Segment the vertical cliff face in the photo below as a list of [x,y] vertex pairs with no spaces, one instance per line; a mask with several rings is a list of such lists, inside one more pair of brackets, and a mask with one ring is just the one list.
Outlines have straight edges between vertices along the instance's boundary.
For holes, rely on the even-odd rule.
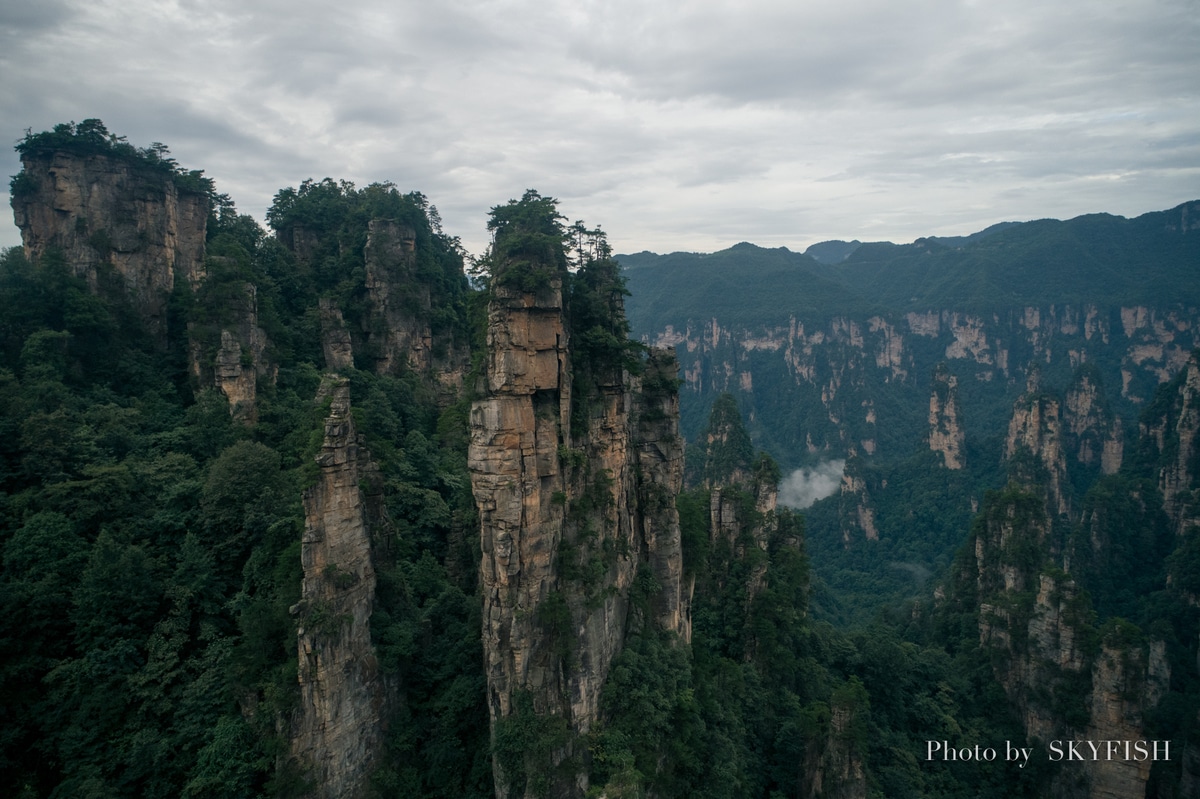
[[368,627],[377,583],[371,557],[373,529],[385,525],[379,476],[360,441],[350,411],[349,384],[343,379],[322,387],[330,402],[322,449],[317,459],[321,471],[316,484],[305,491],[303,498],[306,521],[302,545],[304,576],[301,601],[292,611],[298,618],[300,706],[291,731],[291,756],[312,782],[312,799],[349,799],[364,796],[368,779],[382,748],[386,692]]
[[429,286],[414,279],[416,256],[416,236],[413,228],[388,219],[374,219],[369,222],[365,251],[366,287],[371,308],[368,331],[368,344],[374,356],[376,372],[390,375],[403,367],[422,372],[429,368],[431,337],[428,320],[431,303]]
[[678,516],[673,503],[682,481],[682,447],[679,439],[674,357],[666,352],[653,353],[641,381],[618,367],[595,372],[578,393],[573,388],[571,329],[560,275],[535,291],[495,285],[488,311],[488,351],[483,397],[472,406],[469,463],[481,524],[484,651],[493,731],[516,714],[529,711],[566,730],[549,753],[528,752],[522,765],[495,763],[497,797],[536,790],[526,776],[550,772],[549,796],[582,796],[587,787],[585,770],[565,762],[581,763],[587,752],[579,739],[600,719],[600,694],[612,661],[623,647],[635,583],[642,568],[657,586],[651,601],[656,623],[688,640],[690,587],[684,583]]
[[839,493],[840,510],[839,515],[842,526],[842,537],[844,545],[849,546],[860,540],[878,540],[879,532],[875,517],[875,510],[872,505],[867,482],[864,475],[863,462],[855,452],[845,462]]
[[1059,399],[1041,391],[1036,370],[1031,370],[1025,394],[1020,397],[1014,406],[1004,446],[1004,456],[1012,462],[1016,458],[1017,478],[1026,483],[1045,483],[1052,512],[1068,516],[1071,510]]
[[429,273],[422,274],[421,257],[430,255],[419,250],[417,233],[413,227],[391,219],[376,218],[369,221],[364,255],[368,313],[364,320],[364,331],[367,336],[366,345],[378,374],[395,374],[403,369],[429,376],[447,401],[461,389],[468,358],[465,342],[457,340],[452,331],[437,329],[434,324],[434,290]]
[[21,230],[26,257],[37,260],[53,249],[62,253],[71,269],[97,291],[105,287],[110,269],[147,325],[160,342],[166,341],[168,300],[177,279],[196,287],[203,276],[209,200],[206,195],[180,188],[169,174],[114,155],[77,153],[67,150],[22,154],[23,188],[12,197],[15,222]]
[[[958,575],[960,589],[978,608],[979,645],[991,651],[994,674],[1018,712],[1029,740],[1123,741],[1147,739],[1144,715],[1165,693],[1170,676],[1163,642],[1143,643],[1134,626],[1112,619],[1101,634],[1096,630],[1091,602],[1069,573],[1046,563],[1056,560],[1056,523],[1042,495],[1011,485],[1003,494],[989,496],[976,525],[971,573]],[[1130,798],[1144,796],[1152,763],[1115,760],[1082,763],[1056,776],[1051,792],[1055,797]]]
[[863,715],[862,699],[865,694],[860,686],[852,685],[837,691],[830,703],[829,729],[824,739],[817,745],[810,745],[805,760],[801,785],[801,796],[828,799],[867,799],[867,781],[863,755],[866,725]]
[[[1163,641],[1154,641],[1146,648],[1135,647],[1122,640],[1119,626],[1106,637],[1093,667],[1089,725],[1081,739],[1095,741],[1130,741],[1145,740],[1146,730],[1143,719],[1145,711],[1153,707],[1165,693],[1169,684],[1170,674]],[[1105,760],[1096,761],[1090,768],[1090,799],[1119,799],[1144,796],[1152,765],[1150,760]]]
[[1111,411],[1106,401],[1097,368],[1080,367],[1065,397],[1064,419],[1070,452],[1077,462],[1089,466],[1098,466],[1103,474],[1110,475],[1117,472],[1122,462],[1124,453],[1124,440],[1120,421]]
[[[264,331],[258,324],[257,289],[253,283],[239,283],[223,286],[213,322],[189,325],[190,369],[193,377],[201,387],[214,387],[223,393],[228,400],[231,416],[247,425],[257,422],[257,387],[259,379],[265,378],[274,382],[278,369],[268,354],[270,343]],[[205,295],[206,286],[201,289],[201,299],[208,299]]]
[[1153,449],[1159,463],[1158,484],[1163,500],[1163,507],[1172,521],[1178,534],[1182,536],[1189,526],[1200,521],[1200,500],[1197,496],[1197,488],[1200,484],[1200,383],[1200,357],[1194,352],[1173,385],[1174,390],[1162,394],[1147,411],[1141,425],[1142,437]]
[[963,468],[965,451],[965,437],[958,400],[957,379],[942,363],[934,371],[929,404],[929,449],[942,455],[944,464],[947,469],[958,470]]
[[326,370],[333,373],[342,373],[353,367],[353,354],[352,341],[341,311],[331,298],[322,298],[318,301],[322,335],[322,347]]

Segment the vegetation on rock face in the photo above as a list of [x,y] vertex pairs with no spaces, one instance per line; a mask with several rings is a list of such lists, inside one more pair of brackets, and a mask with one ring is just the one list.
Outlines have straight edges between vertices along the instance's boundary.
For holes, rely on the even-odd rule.
[[[466,285],[458,249],[438,228],[436,216],[424,198],[376,185],[360,191],[341,183],[317,201],[312,183],[282,192],[272,218],[315,229],[315,259],[304,259],[221,199],[209,224],[207,279],[194,295],[177,279],[167,348],[155,347],[122,293],[101,299],[53,252],[32,264],[15,248],[0,259],[0,429],[5,432],[0,449],[0,715],[0,792],[7,796],[253,797],[297,795],[304,774],[277,768],[287,751],[288,722],[297,698],[295,605],[300,591],[301,492],[319,442],[324,409],[313,401],[322,367],[317,302],[322,293],[342,293],[348,305],[364,290],[361,256],[368,218],[385,213],[416,230],[418,276],[433,286],[432,315],[465,330]],[[376,778],[381,790],[409,790],[425,796],[484,796],[490,792],[473,549],[469,544],[474,512],[466,476],[461,407],[440,408],[420,376],[387,377],[352,370],[350,391],[368,444],[379,464],[395,539],[379,542],[377,607],[371,623],[383,673],[402,674],[400,717],[389,720],[389,759]],[[189,344],[233,321],[230,303],[243,302],[245,284],[256,286],[258,318],[270,338],[278,379],[259,383],[257,425],[235,424],[221,392],[192,383],[186,368]],[[91,121],[25,137],[20,152],[38,156],[61,152],[125,160],[181,180],[164,147],[141,152]],[[313,223],[321,212],[338,221],[324,228]]]
[[[15,148],[22,157],[47,157],[59,152],[82,156],[103,156],[121,161],[152,174],[169,177],[179,189],[215,197],[214,182],[205,176],[202,170],[188,170],[178,165],[165,145],[156,142],[145,148],[139,148],[128,143],[125,137],[110,133],[100,119],[86,119],[79,123],[60,123],[51,130],[35,134],[29,129]],[[26,193],[32,179],[30,175],[23,173],[13,178],[11,190],[14,197]]]
[[[98,296],[56,251],[31,264],[17,248],[0,255],[0,794],[15,797],[287,797],[305,793],[305,772],[286,765],[288,724],[297,700],[296,609],[301,587],[302,488],[313,480],[325,409],[315,401],[323,368],[319,300],[330,300],[345,315],[356,354],[367,348],[370,330],[365,252],[372,220],[387,220],[414,232],[408,287],[428,286],[429,304],[411,304],[446,339],[481,346],[481,298],[462,274],[462,252],[423,195],[326,179],[279,191],[269,216],[271,238],[198,173],[180,169],[159,144],[141,151],[89,119],[25,137],[17,150],[35,159],[61,152],[120,160],[212,197],[205,280],[195,292],[177,280],[165,348],[152,340],[124,293]],[[684,574],[695,579],[690,647],[646,622],[657,586],[648,570],[635,576],[628,634],[603,691],[601,720],[582,742],[579,766],[606,796],[797,798],[836,788],[887,797],[1043,796],[1056,777],[1049,764],[926,761],[927,740],[970,746],[1024,741],[1023,723],[997,677],[998,649],[980,649],[980,601],[989,600],[1023,622],[1036,602],[1032,583],[1006,594],[997,570],[980,580],[973,537],[1005,524],[1021,535],[979,549],[1030,578],[1046,575],[1064,597],[1069,576],[1080,590],[1064,605],[1090,658],[1103,644],[1135,661],[1157,641],[1172,672],[1160,703],[1145,710],[1146,735],[1187,745],[1197,740],[1200,534],[1195,524],[1173,531],[1158,471],[1179,462],[1182,376],[1146,402],[1142,435],[1120,473],[1101,477],[1097,465],[1068,467],[1079,516],[1046,521],[1037,486],[1004,487],[1001,438],[967,435],[966,470],[946,471],[935,453],[916,451],[854,467],[872,492],[879,542],[844,541],[835,496],[801,515],[757,510],[755,488],[779,483],[778,466],[756,454],[733,395],[692,411],[695,431],[708,429],[706,484],[678,496]],[[373,543],[378,583],[370,630],[390,706],[384,753],[369,792],[376,796],[481,797],[492,795],[492,758],[533,794],[553,783],[549,758],[567,731],[541,725],[523,696],[509,722],[489,731],[480,636],[478,524],[466,466],[468,397],[441,398],[426,374],[346,369],[357,427],[376,464],[388,523]],[[888,269],[918,281],[921,303],[954,297],[968,277],[990,286],[1001,252],[1017,250],[1033,269],[1114,246],[1171,267],[1185,250],[1148,242],[1162,219],[1097,218],[1011,227],[954,249],[935,242],[894,250],[863,244],[837,265],[813,265],[785,252],[738,248],[768,277],[799,269],[811,308],[851,313],[910,303]],[[644,360],[624,321],[625,283],[601,230],[566,224],[554,200],[531,192],[492,211],[494,243],[480,276],[490,288],[540,292],[559,284],[571,330],[574,395],[583,399]],[[257,423],[235,423],[224,395],[189,374],[189,357],[232,323],[251,283],[278,376],[259,381]],[[707,259],[675,258],[686,286],[665,274],[637,313],[681,307],[710,291],[729,254]],[[929,392],[904,386],[853,395],[878,411],[904,404],[912,429],[878,430],[879,443],[918,440]],[[1080,674],[1058,674],[1046,707],[1077,728],[1086,722],[1090,686]],[[726,275],[719,301],[738,314],[773,284]],[[737,507],[737,527],[717,536],[710,527],[714,485]],[[1179,789],[1179,772],[1156,766],[1149,789],[1164,797]],[[1009,389],[961,379],[962,404],[989,390],[1011,408]],[[1094,268],[1101,296],[1127,290],[1127,278]],[[790,420],[817,431],[829,411],[792,407]],[[1036,305],[1065,287],[1020,285]],[[559,456],[569,468],[585,469],[584,453],[566,448]],[[581,559],[572,578],[582,585],[597,564]],[[17,200],[34,177],[23,172],[12,183]],[[1180,467],[1195,480],[1195,458]]]

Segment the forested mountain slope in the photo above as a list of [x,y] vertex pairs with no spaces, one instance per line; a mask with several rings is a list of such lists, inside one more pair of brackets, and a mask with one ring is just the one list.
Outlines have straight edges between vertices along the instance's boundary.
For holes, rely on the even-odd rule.
[[[325,179],[279,190],[263,230],[200,172],[179,167],[161,144],[139,149],[91,119],[25,137],[11,196],[25,245],[0,257],[0,793],[22,799],[138,797],[728,797],[1193,796],[1197,794],[1197,419],[1200,367],[1194,362],[1156,389],[1194,329],[1189,311],[1146,308],[1103,320],[1059,309],[1014,317],[1026,344],[968,337],[977,310],[920,313],[916,326],[833,271],[859,262],[806,266],[813,320],[831,303],[839,315],[804,329],[785,315],[748,347],[718,323],[671,353],[630,340],[625,282],[601,231],[566,223],[554,200],[531,191],[491,210],[494,244],[468,282],[461,250],[423,194]],[[849,631],[825,622],[836,602],[802,517],[779,502],[782,469],[761,448],[765,409],[745,402],[765,379],[753,371],[741,397],[716,393],[713,353],[782,355],[799,389],[820,375],[828,424],[797,433],[819,453],[850,453],[841,497],[811,511],[832,518],[836,549],[856,555],[896,541],[897,524],[937,517],[938,497],[955,500],[927,547],[945,566],[904,611]],[[1057,734],[1171,738],[1177,759],[1114,768],[1051,762],[1041,738]],[[865,433],[837,416],[855,390],[873,398],[861,424],[885,426],[918,397],[929,435],[878,432],[877,453],[902,452],[896,461],[870,460]],[[1037,749],[1029,763],[929,759],[932,741]],[[1054,385],[1061,343],[1107,339],[1119,350]],[[972,429],[977,387],[1008,387],[999,434],[981,441]],[[742,246],[760,270],[791,280],[796,256]],[[996,358],[1037,348],[1048,376]],[[680,428],[680,391],[698,435],[687,445]],[[881,336],[899,343],[882,354],[867,347]],[[1118,413],[1143,399],[1140,423]],[[689,446],[695,485],[682,485]],[[1132,373],[1112,384],[1106,368]]]
[[744,243],[715,254],[620,255],[632,294],[629,311],[632,328],[643,340],[676,346],[684,379],[683,426],[689,438],[699,431],[706,409],[720,392],[733,391],[749,414],[752,437],[790,465],[857,452],[890,458],[907,457],[927,436],[925,407],[934,367],[943,360],[957,376],[968,436],[998,435],[1034,361],[1050,382],[1066,386],[1075,368],[1085,362],[1097,365],[1113,406],[1126,418],[1136,413],[1158,386],[1181,368],[1197,339],[1200,303],[1200,201],[1131,219],[1103,215],[1015,224],[953,247],[931,238],[905,245],[862,243],[843,260],[829,265],[785,249],[765,250]]

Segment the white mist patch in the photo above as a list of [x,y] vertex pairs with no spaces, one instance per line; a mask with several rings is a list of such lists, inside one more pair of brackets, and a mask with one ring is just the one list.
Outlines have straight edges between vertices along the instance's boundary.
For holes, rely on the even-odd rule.
[[834,460],[808,467],[799,468],[783,479],[780,485],[778,499],[779,504],[801,509],[809,507],[816,501],[832,495],[839,489],[845,465],[845,460]]

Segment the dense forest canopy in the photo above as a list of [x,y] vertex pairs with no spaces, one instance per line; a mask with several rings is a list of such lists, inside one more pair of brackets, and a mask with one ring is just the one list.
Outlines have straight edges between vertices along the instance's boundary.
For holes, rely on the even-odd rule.
[[[555,777],[527,766],[559,745],[565,729],[520,697],[505,722],[489,728],[481,632],[479,519],[468,470],[471,407],[482,386],[489,301],[561,291],[571,347],[572,419],[584,423],[614,383],[671,396],[679,381],[646,375],[647,346],[629,338],[628,300],[635,329],[649,318],[686,324],[695,303],[745,317],[793,283],[806,312],[867,313],[954,298],[966,286],[1010,285],[1003,253],[1022,252],[1021,301],[1076,297],[1076,287],[1032,279],[1067,257],[1101,296],[1192,286],[1192,244],[1153,244],[1145,221],[1100,217],[1008,227],[957,249],[936,242],[889,251],[863,244],[836,265],[745,245],[710,256],[614,259],[603,230],[565,221],[555,200],[532,190],[491,210],[492,246],[468,281],[462,249],[425,196],[382,182],[363,187],[326,178],[279,190],[263,229],[198,171],[183,169],[159,143],[140,149],[91,119],[28,135],[17,145],[26,169],[13,179],[14,202],[36,188],[31,164],[59,153],[129,162],[164,184],[209,198],[203,281],[174,281],[163,339],[151,335],[110,259],[88,274],[53,246],[33,262],[17,247],[0,256],[0,793],[20,799],[139,797],[295,797],[313,795],[312,774],[288,755],[299,698],[298,628],[334,632],[347,622],[301,600],[306,495],[321,479],[330,405],[330,340],[344,334],[349,360],[337,368],[350,394],[353,426],[375,469],[356,489],[380,503],[370,549],[377,582],[368,625],[387,700],[383,749],[363,796],[480,797],[495,795],[494,762],[536,797]],[[967,441],[967,471],[948,473],[928,450],[848,468],[879,500],[876,519],[885,530],[909,525],[914,535],[848,547],[837,526],[857,507],[827,502],[809,512],[833,536],[806,543],[806,518],[774,502],[786,453],[757,451],[737,396],[720,392],[697,410],[690,485],[677,497],[657,497],[677,507],[691,617],[691,643],[645,623],[657,585],[644,570],[630,587],[631,620],[602,694],[602,715],[579,750],[594,795],[681,797],[1045,797],[1074,775],[1069,764],[927,760],[927,742],[1034,745],[1003,679],[1014,649],[980,643],[985,604],[1022,621],[1038,613],[1037,580],[1050,580],[1075,619],[1087,668],[1111,651],[1134,663],[1155,645],[1171,672],[1160,701],[1146,707],[1143,731],[1184,751],[1196,741],[1200,686],[1196,665],[1199,528],[1176,529],[1158,477],[1179,460],[1187,378],[1182,372],[1146,403],[1142,424],[1162,434],[1133,440],[1121,471],[1103,476],[1093,466],[1066,475],[1079,515],[1048,518],[1045,474],[1030,452],[1003,458],[999,440]],[[1047,677],[1047,710],[1070,731],[1087,728],[1092,671]],[[877,597],[916,596],[906,603],[844,610],[839,592],[856,582]],[[895,590],[888,564],[920,562],[932,571],[918,591]],[[1148,281],[1108,269],[1097,253],[1114,246],[1146,264]],[[254,414],[236,414],[221,375],[250,376]],[[1149,789],[1182,796],[1188,777],[1173,764],[1155,765]],[[974,577],[997,563],[1030,581],[1011,593]],[[1014,537],[990,565],[975,560],[1005,523]],[[834,552],[837,581],[815,578],[810,558]],[[357,579],[334,568],[320,576],[336,587]],[[549,601],[539,611],[551,628],[562,608]],[[582,457],[568,447],[557,453],[565,469]],[[1111,238],[1120,227],[1135,231],[1134,244]],[[397,340],[416,353],[388,360]],[[1015,625],[1017,648],[1037,645]],[[1067,575],[1061,553],[1079,552]]]

